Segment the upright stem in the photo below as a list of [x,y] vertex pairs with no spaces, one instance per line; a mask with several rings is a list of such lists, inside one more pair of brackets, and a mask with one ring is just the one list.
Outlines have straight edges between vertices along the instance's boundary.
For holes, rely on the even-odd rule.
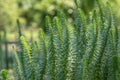
[[8,49],[7,38],[6,29],[4,32],[4,39],[5,43],[4,41],[5,47],[5,57],[6,65],[6,69],[10,68],[9,67],[8,56]]

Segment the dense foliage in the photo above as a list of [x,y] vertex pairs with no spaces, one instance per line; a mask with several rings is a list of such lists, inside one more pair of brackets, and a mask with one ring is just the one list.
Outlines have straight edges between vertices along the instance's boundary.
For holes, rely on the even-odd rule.
[[[119,51],[120,45],[120,33],[118,28],[115,23],[114,16],[111,12],[112,11],[110,5],[109,6],[108,2],[106,6],[97,0],[96,1],[96,6],[89,16],[89,17],[84,14],[83,10],[82,10],[76,6],[74,10],[74,14],[72,15],[76,18],[73,20],[73,24],[68,24],[67,19],[65,14],[61,13],[59,13],[56,17],[52,18],[48,16],[47,16],[45,21],[46,25],[46,30],[47,34],[46,35],[42,29],[39,30],[39,37],[38,41],[36,41],[28,42],[22,34],[20,30],[20,24],[18,20],[17,22],[19,30],[19,45],[17,50],[16,52],[16,47],[13,46],[14,52],[14,66],[13,70],[14,80],[119,80],[120,76],[120,71],[119,67],[120,61],[119,57],[120,49]],[[8,74],[8,70],[2,70],[0,75],[0,79],[5,80],[9,80]],[[1,34],[0,36],[0,43],[1,45]],[[0,58],[2,54],[0,52]],[[0,64],[0,68],[4,68],[1,66]],[[1,49],[2,46],[0,45],[0,49]]]
[[20,51],[17,52],[19,53],[14,52],[15,58],[15,70],[14,68],[15,76],[15,80],[119,80],[120,76],[119,71],[120,73],[119,66],[120,40],[119,36],[120,34],[117,27],[116,27],[111,10],[109,6],[109,4],[103,9],[101,5],[97,0],[97,6],[89,18],[86,17],[83,12],[80,8],[77,8],[75,14],[75,18],[74,25],[68,25],[67,22],[66,17],[65,19],[64,14],[60,13],[58,16],[51,20],[51,18],[47,16],[46,19],[46,28],[48,33],[46,36],[41,28],[39,34],[39,41],[37,42],[28,43],[22,35],[20,38]]

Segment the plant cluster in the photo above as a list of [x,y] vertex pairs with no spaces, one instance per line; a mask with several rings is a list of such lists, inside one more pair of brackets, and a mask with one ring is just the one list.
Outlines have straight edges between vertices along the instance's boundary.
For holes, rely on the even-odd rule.
[[71,25],[67,24],[67,20],[61,12],[56,18],[55,16],[52,20],[51,18],[47,16],[46,19],[46,30],[48,34],[46,36],[44,33],[42,29],[40,29],[39,34],[39,40],[38,42],[34,41],[30,43],[26,41],[26,40],[22,35],[20,38],[20,49],[18,52],[14,51],[15,60],[15,64],[14,71],[15,80],[119,80],[120,78],[120,73],[119,66],[120,62],[119,57],[120,49],[119,51],[120,45],[120,33],[117,26],[116,27],[115,23],[109,4],[107,4],[106,8],[102,8],[103,5],[97,0],[97,7],[91,14],[89,18],[86,17],[83,12],[80,8],[76,8],[74,14],[75,16],[74,25]]

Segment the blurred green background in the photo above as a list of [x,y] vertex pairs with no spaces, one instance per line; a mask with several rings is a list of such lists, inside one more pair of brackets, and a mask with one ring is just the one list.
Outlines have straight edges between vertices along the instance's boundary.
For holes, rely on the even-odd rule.
[[[33,27],[38,28],[40,27],[44,29],[45,23],[45,16],[47,15],[51,17],[52,17],[56,16],[58,11],[63,12],[66,16],[67,17],[69,22],[72,22],[73,18],[74,18],[72,14],[73,14],[74,11],[72,10],[76,7],[73,5],[75,5],[74,1],[76,1],[78,6],[82,8],[86,15],[87,15],[91,12],[96,5],[95,4],[95,0],[0,0],[0,31],[6,30],[8,31],[12,31],[12,32],[16,30],[16,19],[19,19],[21,23],[25,28],[29,28]],[[120,16],[120,0],[100,0],[103,1],[105,3],[107,2],[105,1],[111,2],[112,7],[113,7],[112,9],[115,14],[115,16],[116,16],[118,20],[118,24],[119,24]]]

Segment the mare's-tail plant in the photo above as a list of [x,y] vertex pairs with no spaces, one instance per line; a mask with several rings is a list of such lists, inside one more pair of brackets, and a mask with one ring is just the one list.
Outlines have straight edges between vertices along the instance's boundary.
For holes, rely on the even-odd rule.
[[[45,34],[40,28],[39,35],[39,41],[37,42],[33,42],[31,43],[27,42],[23,36],[20,37],[21,49],[21,53],[15,53],[15,64],[16,64],[14,73],[15,72],[16,73],[15,78],[17,80],[118,80],[120,79],[120,75],[119,64],[120,64],[119,60],[119,56],[120,50],[119,51],[120,45],[120,33],[118,28],[116,27],[114,19],[108,3],[106,7],[105,5],[103,10],[102,5],[98,0],[96,0],[97,4],[97,6],[90,16],[89,18],[84,15],[83,11],[79,8],[75,9],[75,17],[74,24],[71,25],[67,23],[67,19],[65,18],[64,14],[60,13],[56,18],[55,16],[52,20],[51,18],[47,16],[46,19],[46,28],[47,34]],[[22,61],[19,55],[21,54],[22,52]]]
[[3,69],[2,71],[1,69],[2,79],[3,80],[8,80],[8,76],[7,78],[8,73],[7,70]]

